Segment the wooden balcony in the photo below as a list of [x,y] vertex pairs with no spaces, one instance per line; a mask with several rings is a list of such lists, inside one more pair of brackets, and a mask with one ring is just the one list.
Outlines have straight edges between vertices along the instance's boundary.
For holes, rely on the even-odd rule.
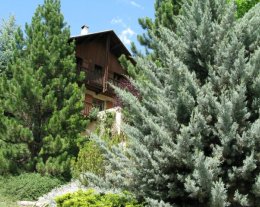
[[[120,85],[120,81],[112,78],[109,78],[108,81],[109,83],[115,86],[119,87]],[[109,88],[110,88],[110,87],[109,86]]]
[[100,88],[104,87],[103,86],[103,74],[99,73],[95,72],[97,71],[91,70],[87,70],[86,68],[85,72],[86,70],[86,84]]
[[[97,92],[103,91],[103,87],[104,73],[102,73],[95,71],[95,70],[82,67],[80,67],[80,71],[84,71],[86,75],[85,79],[85,83],[88,88]],[[112,78],[110,77],[114,77],[114,74],[112,73],[108,73],[108,76],[106,84],[110,83],[118,87],[120,87],[120,80]],[[114,93],[113,88],[108,85],[107,84],[107,88],[106,92],[110,93],[108,94],[112,94]]]

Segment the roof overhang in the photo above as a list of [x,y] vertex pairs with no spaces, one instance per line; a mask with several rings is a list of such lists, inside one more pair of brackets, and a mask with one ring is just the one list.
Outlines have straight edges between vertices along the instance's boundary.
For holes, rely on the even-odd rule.
[[120,39],[113,30],[108,30],[106,31],[98,32],[94,33],[90,33],[85,35],[74,36],[70,37],[70,41],[75,40],[76,45],[79,44],[80,44],[86,41],[90,41],[95,40],[99,38],[110,36],[110,50],[115,56],[119,58],[122,54],[126,55],[129,58],[131,58],[131,54],[127,48],[125,46]]

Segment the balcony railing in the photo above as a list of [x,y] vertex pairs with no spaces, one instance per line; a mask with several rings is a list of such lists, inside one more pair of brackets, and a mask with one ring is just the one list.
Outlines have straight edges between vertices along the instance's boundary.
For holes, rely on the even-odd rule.
[[103,74],[99,73],[95,72],[97,71],[91,70],[86,70],[86,83],[90,85],[93,85],[97,86],[102,87],[103,83]]
[[118,87],[120,86],[120,81],[112,78],[110,78],[109,77],[108,82]]
[[[84,82],[88,85],[101,89],[103,88],[103,82],[104,74],[96,71],[95,70],[82,67],[80,67],[80,70],[86,72],[86,76],[85,81],[87,82]],[[118,87],[120,87],[120,81],[116,79],[112,78],[114,74],[113,73],[109,73],[108,76],[109,77],[107,81],[108,82]],[[109,86],[106,88],[111,92],[114,90]]]

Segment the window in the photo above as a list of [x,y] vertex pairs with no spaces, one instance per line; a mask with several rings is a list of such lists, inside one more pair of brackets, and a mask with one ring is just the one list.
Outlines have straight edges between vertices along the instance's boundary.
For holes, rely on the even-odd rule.
[[83,59],[79,57],[76,57],[76,60],[77,66],[83,66]]
[[96,73],[100,75],[104,74],[103,73],[103,69],[102,66],[95,64],[94,70],[95,72]]
[[122,75],[118,74],[119,73],[114,73],[114,75],[113,79],[116,81],[120,81],[122,79]]
[[104,110],[104,101],[97,99],[93,99],[93,103],[92,101],[93,107],[97,108],[101,111]]
[[81,69],[82,71],[83,63],[83,59],[79,57],[76,57],[76,61],[77,67],[78,72],[80,72]]
[[[83,59],[79,57],[76,57],[77,70],[76,74],[79,76],[81,71],[85,70],[83,68]],[[82,81],[78,81],[78,84],[81,86],[83,83],[83,79]]]
[[112,83],[117,86],[120,86],[121,81],[123,78],[123,76],[117,73],[114,73]]

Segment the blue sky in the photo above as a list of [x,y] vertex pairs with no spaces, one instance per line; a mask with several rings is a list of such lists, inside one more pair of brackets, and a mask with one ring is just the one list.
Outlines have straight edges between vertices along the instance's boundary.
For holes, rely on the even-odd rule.
[[[147,16],[153,18],[154,16],[154,0],[73,0],[61,0],[61,9],[66,21],[70,27],[72,36],[79,35],[81,26],[85,24],[89,26],[89,32],[95,32],[113,29],[127,47],[129,48],[130,41],[136,42],[136,35],[144,32],[138,23],[138,18]],[[38,4],[43,4],[44,0],[0,0],[0,19],[7,19],[11,15],[15,15],[18,26],[19,24],[23,29],[26,22],[30,23],[36,8]]]

